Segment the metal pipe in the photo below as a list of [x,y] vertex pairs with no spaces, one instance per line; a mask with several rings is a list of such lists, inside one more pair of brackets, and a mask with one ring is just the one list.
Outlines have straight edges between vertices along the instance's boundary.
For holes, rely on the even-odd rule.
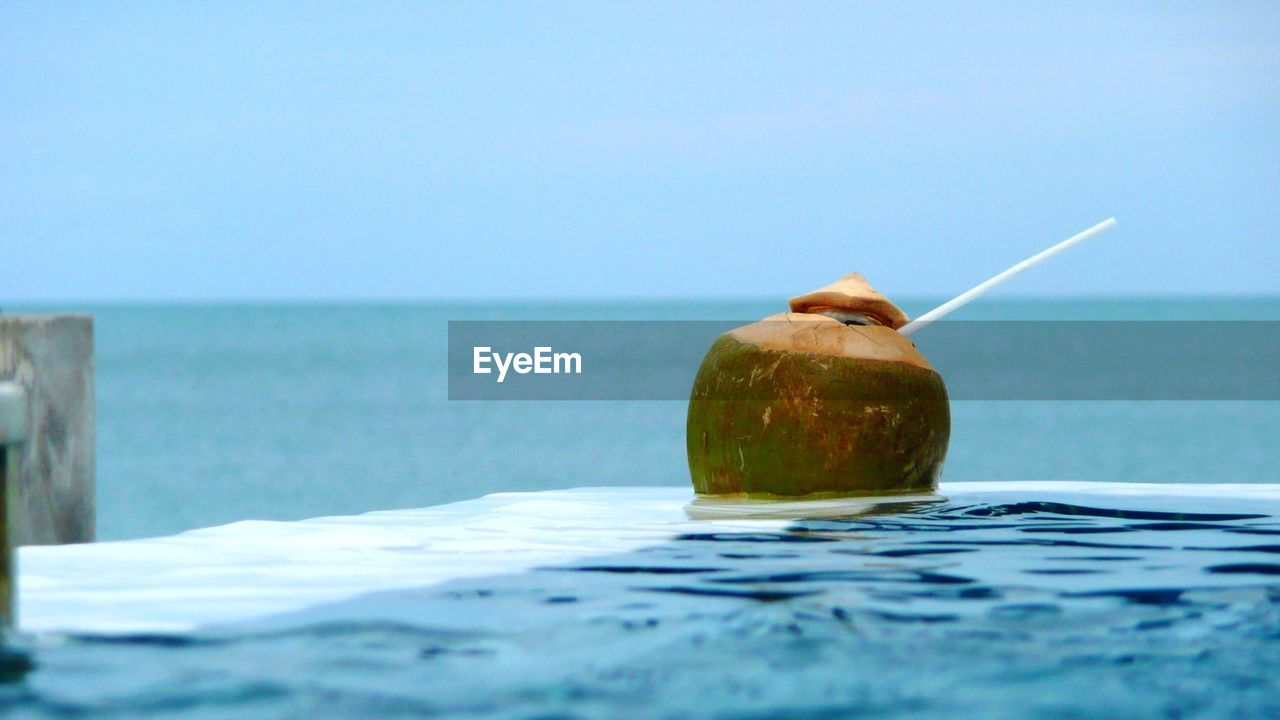
[[17,498],[21,444],[26,440],[27,422],[27,405],[26,394],[22,386],[14,382],[0,382],[0,629],[11,627],[14,621],[16,575],[14,557],[14,538],[16,519],[12,514],[17,512]]

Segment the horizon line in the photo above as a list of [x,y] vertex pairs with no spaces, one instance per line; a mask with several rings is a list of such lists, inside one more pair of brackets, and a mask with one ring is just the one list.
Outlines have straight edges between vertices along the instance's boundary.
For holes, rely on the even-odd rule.
[[[475,304],[494,305],[513,304],[554,305],[578,302],[594,304],[643,303],[723,303],[785,300],[787,296],[762,294],[758,295],[646,295],[550,296],[453,296],[389,297],[368,296],[358,297],[193,297],[156,298],[138,297],[13,299],[0,299],[0,315],[9,307],[21,308],[80,305],[103,306],[169,306],[258,305],[296,306],[305,305],[370,305]],[[1015,301],[1020,302],[1058,302],[1076,300],[1090,301],[1211,300],[1260,300],[1280,298],[1280,293],[1210,293],[1141,293],[1007,294],[986,298],[987,302]],[[912,294],[899,296],[901,302],[934,301],[945,299],[945,295]]]

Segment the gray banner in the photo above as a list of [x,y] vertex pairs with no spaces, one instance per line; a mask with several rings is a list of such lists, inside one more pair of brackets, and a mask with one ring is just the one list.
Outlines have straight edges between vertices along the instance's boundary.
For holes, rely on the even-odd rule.
[[[1280,321],[1148,321],[957,321],[934,323],[910,338],[944,379],[952,400],[1280,400]],[[752,321],[453,321],[449,322],[448,377],[450,400],[687,400],[696,372],[707,350],[721,333]]]

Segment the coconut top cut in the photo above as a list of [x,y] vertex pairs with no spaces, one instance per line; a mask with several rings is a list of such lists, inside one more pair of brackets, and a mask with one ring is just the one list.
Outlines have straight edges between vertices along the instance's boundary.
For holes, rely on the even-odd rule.
[[791,312],[824,315],[849,324],[875,324],[891,328],[895,330],[907,324],[909,319],[904,312],[871,286],[860,273],[852,273],[818,290],[789,299]]
[[795,352],[804,352],[846,358],[904,363],[931,370],[933,369],[908,338],[887,327],[875,325],[862,326],[845,324],[833,318],[814,313],[779,313],[752,324],[730,330],[729,335],[741,342],[767,349]]

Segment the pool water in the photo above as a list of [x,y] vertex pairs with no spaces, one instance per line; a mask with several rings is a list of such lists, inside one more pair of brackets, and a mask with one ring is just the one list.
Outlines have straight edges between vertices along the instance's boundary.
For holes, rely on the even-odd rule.
[[[617,518],[634,502],[636,524],[670,525],[669,536],[628,550],[536,565],[530,569],[364,594],[259,618],[176,633],[41,633],[18,641],[32,667],[9,658],[0,700],[10,717],[126,717],[255,718],[290,717],[658,718],[936,717],[1159,718],[1280,717],[1280,486],[1167,486],[1109,486],[1086,493],[989,485],[978,491],[944,489],[945,497],[853,508],[845,515],[829,506],[753,520],[736,507],[734,520],[699,520],[708,511],[677,489],[618,490],[607,496]],[[570,541],[577,531],[562,506],[537,522]],[[644,504],[658,498],[683,502],[684,519],[657,518]]]

